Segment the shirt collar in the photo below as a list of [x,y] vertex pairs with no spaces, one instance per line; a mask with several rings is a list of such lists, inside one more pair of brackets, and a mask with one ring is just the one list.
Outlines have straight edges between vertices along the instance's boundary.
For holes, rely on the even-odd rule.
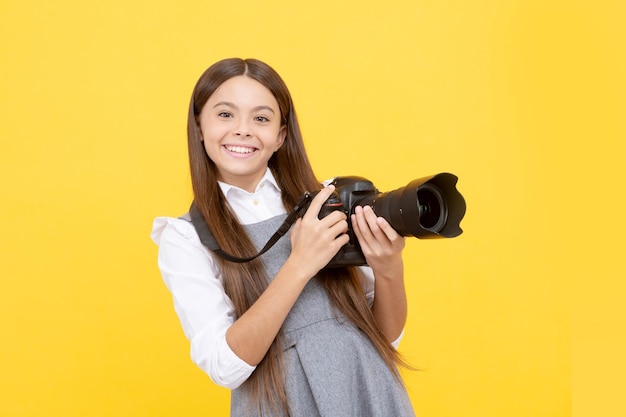
[[[257,185],[255,193],[265,186],[265,184],[270,184],[278,191],[280,191],[280,187],[278,185],[276,180],[268,166],[264,175]],[[232,192],[251,194],[251,193],[236,186],[220,181],[217,181],[224,195],[227,196]]]

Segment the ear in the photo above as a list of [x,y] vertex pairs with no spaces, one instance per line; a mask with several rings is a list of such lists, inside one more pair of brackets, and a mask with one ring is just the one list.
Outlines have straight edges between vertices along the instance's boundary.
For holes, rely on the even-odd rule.
[[286,125],[282,125],[279,131],[277,138],[275,151],[274,152],[278,151],[283,144],[286,137],[287,131],[287,127]]

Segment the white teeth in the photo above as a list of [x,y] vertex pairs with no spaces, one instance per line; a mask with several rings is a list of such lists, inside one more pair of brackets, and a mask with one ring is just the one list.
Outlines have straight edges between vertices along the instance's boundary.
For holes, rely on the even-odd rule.
[[245,147],[241,146],[228,146],[228,145],[224,147],[230,152],[246,154],[254,152],[254,148]]

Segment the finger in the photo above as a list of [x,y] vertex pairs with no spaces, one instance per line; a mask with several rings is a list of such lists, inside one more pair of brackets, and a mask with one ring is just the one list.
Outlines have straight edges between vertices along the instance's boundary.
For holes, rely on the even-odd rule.
[[349,243],[349,237],[346,233],[342,233],[344,234],[338,235],[334,242],[337,246],[337,248],[335,252],[334,251],[335,255],[338,250],[339,252],[339,249]]
[[355,233],[359,238],[364,237],[365,233],[369,233],[369,229],[366,226],[366,222],[364,218],[363,211],[362,207],[356,205],[354,213],[351,217],[352,222]]
[[320,219],[320,222],[330,227],[330,226],[340,222],[345,222],[347,218],[346,214],[343,211],[337,210],[326,215],[324,218]]
[[392,246],[401,251],[405,245],[405,237],[401,235],[391,226],[387,220],[381,217],[377,217],[376,221],[378,225],[380,230],[385,234],[386,239]]
[[351,217],[351,222],[354,235],[356,236],[357,240],[361,245],[363,247],[366,243],[357,220],[357,218],[356,214],[352,214]]
[[383,234],[380,228],[377,220],[378,218],[370,206],[364,206],[363,209],[363,215],[366,222],[372,234],[382,236]]
[[384,236],[384,235],[378,226],[376,220],[376,216],[373,211],[369,206],[361,207],[357,206],[355,209],[356,221],[359,228],[363,237],[367,240],[372,240],[379,239]]
[[344,215],[344,219],[341,220],[333,224],[329,229],[329,234],[336,237],[340,235],[343,235],[347,233],[348,229],[348,225]]
[[319,214],[321,208],[326,201],[331,196],[335,189],[335,186],[331,184],[319,191],[319,192],[313,199],[310,204],[308,209],[304,216],[309,218],[314,216],[317,218]]
[[378,226],[386,236],[388,239],[392,241],[400,237],[400,236],[394,228],[389,224],[387,220],[379,216],[376,220]]
[[354,233],[360,245],[362,250],[366,253],[370,251],[370,245],[374,243],[375,241],[364,218],[363,213],[361,207],[356,207],[355,212],[351,217],[352,224]]

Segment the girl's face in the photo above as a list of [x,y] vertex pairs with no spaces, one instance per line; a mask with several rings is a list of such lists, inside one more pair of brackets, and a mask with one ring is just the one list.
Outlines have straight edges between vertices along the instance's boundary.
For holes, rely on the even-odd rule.
[[266,171],[269,159],[282,146],[286,133],[286,127],[280,125],[281,115],[277,101],[270,91],[258,81],[245,76],[236,76],[222,83],[208,100],[200,113],[199,120],[205,149],[209,157],[217,166],[219,179],[224,182],[253,192]]

